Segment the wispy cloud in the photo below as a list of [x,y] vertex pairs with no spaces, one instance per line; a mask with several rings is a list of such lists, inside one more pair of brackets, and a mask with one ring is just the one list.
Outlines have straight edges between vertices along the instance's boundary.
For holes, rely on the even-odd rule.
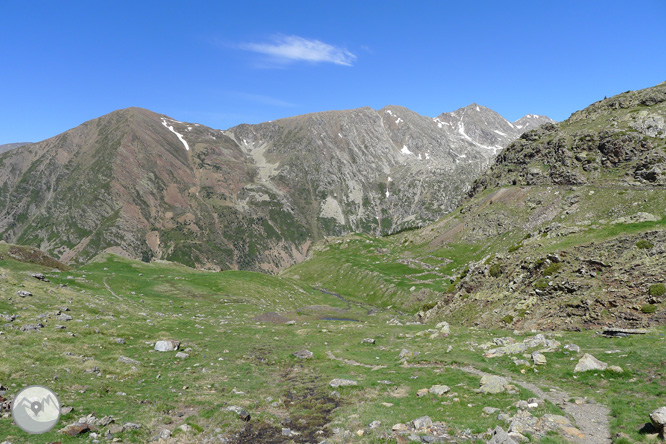
[[248,93],[236,91],[226,91],[225,93],[230,96],[245,100],[254,102],[266,105],[280,107],[294,107],[299,105],[266,95]]
[[324,62],[347,66],[351,66],[356,59],[356,55],[343,48],[334,46],[317,40],[311,40],[296,36],[287,36],[279,35],[273,37],[272,41],[268,43],[246,43],[239,46],[242,49],[266,55],[275,62],[286,63],[300,61],[305,61],[315,63]]

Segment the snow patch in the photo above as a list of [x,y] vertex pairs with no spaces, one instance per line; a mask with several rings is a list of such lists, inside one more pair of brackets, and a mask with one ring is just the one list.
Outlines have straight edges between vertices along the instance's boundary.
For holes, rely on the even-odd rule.
[[401,150],[401,153],[407,155],[413,155],[413,153],[408,149],[409,148],[405,145],[404,144]]
[[385,109],[385,113],[389,114],[390,116],[394,116],[394,115],[391,110],[387,109],[386,111]]
[[338,136],[341,138],[343,138],[342,134],[338,133]]
[[492,130],[496,133],[503,136],[506,136],[506,134],[502,132],[497,130]]
[[426,152],[425,155],[425,159],[428,160],[430,159],[430,156],[428,152]]
[[403,121],[401,118],[397,118],[395,122],[397,124],[398,124]]
[[480,109],[478,105],[476,107],[476,111],[479,112],[480,112]]
[[[190,149],[188,144],[185,140],[182,135],[174,130],[173,126],[167,124],[166,119],[163,118],[162,121],[163,126],[164,126],[177,136],[184,146],[187,151]],[[173,120],[173,122],[175,122],[182,123],[177,121]]]

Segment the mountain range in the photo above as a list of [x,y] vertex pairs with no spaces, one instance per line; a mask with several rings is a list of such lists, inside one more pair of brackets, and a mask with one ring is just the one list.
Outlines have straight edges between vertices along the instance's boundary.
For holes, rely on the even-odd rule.
[[285,270],[282,275],[299,279],[362,301],[398,306],[411,312],[418,311],[417,319],[423,322],[443,320],[460,324],[525,329],[588,329],[603,326],[644,327],[666,323],[664,292],[666,269],[666,138],[666,83],[637,91],[629,91],[593,104],[560,123],[547,123],[520,136],[498,155],[495,164],[473,182],[467,198],[460,201],[460,206],[433,224],[380,239],[356,236],[328,239],[312,247],[312,258]]
[[144,260],[165,259],[204,269],[248,269],[273,273],[305,258],[311,243],[325,237],[357,232],[381,235],[425,224],[450,212],[506,145],[527,130],[552,121],[544,116],[527,115],[513,124],[488,108],[474,104],[431,119],[399,106],[321,112],[252,125],[243,124],[222,132],[196,123],[186,123],[141,108],[129,108],[107,114],[47,140],[19,147],[0,155],[0,237],[7,242],[35,246],[67,263],[85,263],[104,251]]

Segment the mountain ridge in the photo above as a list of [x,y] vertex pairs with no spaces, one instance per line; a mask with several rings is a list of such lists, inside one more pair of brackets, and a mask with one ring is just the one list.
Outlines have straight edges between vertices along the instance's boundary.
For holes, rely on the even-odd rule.
[[300,115],[254,125],[243,124],[223,131],[185,122],[135,106],[106,114],[49,139],[13,150],[0,156],[0,201],[4,210],[0,213],[0,235],[5,241],[37,246],[66,262],[86,262],[100,252],[111,251],[135,258],[172,260],[201,268],[220,269],[241,268],[273,272],[303,259],[311,243],[326,236],[340,235],[355,231],[382,234],[433,221],[455,207],[472,182],[492,161],[494,153],[472,138],[441,128],[435,120],[402,107],[388,106],[379,110],[365,108]]

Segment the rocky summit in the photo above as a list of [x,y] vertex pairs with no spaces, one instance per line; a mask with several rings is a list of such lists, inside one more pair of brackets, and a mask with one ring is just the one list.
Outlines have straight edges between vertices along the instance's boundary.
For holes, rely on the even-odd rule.
[[223,131],[184,122],[143,109],[131,108],[112,112],[45,141],[12,149],[0,156],[0,236],[7,242],[36,246],[67,263],[85,263],[104,251],[146,261],[164,259],[203,269],[247,269],[274,273],[305,258],[312,243],[325,237],[357,232],[379,235],[425,224],[451,211],[500,150],[522,131],[489,109],[474,105],[473,111],[445,114],[433,119],[396,106],[315,113],[254,125],[242,125]]

